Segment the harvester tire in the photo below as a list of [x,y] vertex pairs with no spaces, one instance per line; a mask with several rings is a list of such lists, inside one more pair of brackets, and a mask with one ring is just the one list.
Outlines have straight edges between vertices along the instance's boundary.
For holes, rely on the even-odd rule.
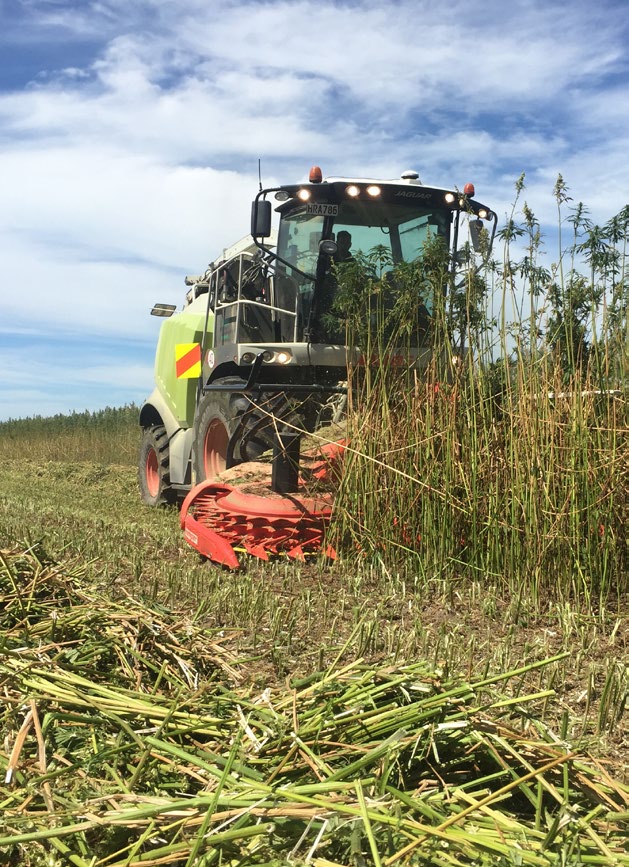
[[140,449],[138,467],[138,478],[141,501],[147,505],[152,506],[165,505],[176,501],[177,495],[170,485],[169,466],[169,445],[167,433],[164,426],[158,425],[144,429]]
[[192,456],[193,473],[196,484],[206,480],[212,480],[226,468],[227,445],[230,437],[238,421],[230,416],[230,395],[226,392],[207,393],[200,401],[195,415]]
[[[227,446],[230,438],[237,426],[246,402],[228,392],[212,392],[204,395],[197,408],[194,424],[192,463],[195,484],[208,480],[212,481],[226,469]],[[253,461],[258,459],[261,454],[273,446],[271,441],[262,436],[247,441],[246,453],[243,455],[240,444],[234,449],[233,460],[235,464],[241,463],[245,460]]]

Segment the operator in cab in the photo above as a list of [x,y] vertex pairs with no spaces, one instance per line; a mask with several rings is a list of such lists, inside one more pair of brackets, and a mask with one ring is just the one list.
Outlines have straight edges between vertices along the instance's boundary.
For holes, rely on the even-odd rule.
[[334,262],[338,263],[350,261],[354,261],[354,257],[351,252],[352,237],[348,230],[342,230],[338,232],[336,239],[337,247],[337,251],[333,256]]

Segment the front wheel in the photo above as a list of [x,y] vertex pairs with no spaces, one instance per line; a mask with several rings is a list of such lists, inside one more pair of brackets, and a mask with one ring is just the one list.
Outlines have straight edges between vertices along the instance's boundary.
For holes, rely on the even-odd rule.
[[192,452],[192,460],[193,472],[196,484],[207,479],[212,480],[220,473],[226,469],[227,446],[231,435],[235,428],[236,421],[230,417],[230,402],[229,393],[216,392],[205,395],[200,402],[194,419],[194,442]]
[[[207,480],[213,480],[226,469],[228,443],[247,407],[247,402],[236,390],[232,392],[208,392],[199,403],[195,416],[192,455],[192,466],[195,483]],[[247,423],[238,442],[235,444],[232,457],[233,464],[256,460],[273,445],[273,440],[264,428],[272,423],[262,415],[262,425],[256,424],[260,417],[254,414]]]
[[141,499],[146,505],[157,506],[171,503],[176,500],[176,494],[171,487],[169,469],[169,445],[167,433],[164,426],[158,425],[144,429],[140,449],[138,465],[138,481]]

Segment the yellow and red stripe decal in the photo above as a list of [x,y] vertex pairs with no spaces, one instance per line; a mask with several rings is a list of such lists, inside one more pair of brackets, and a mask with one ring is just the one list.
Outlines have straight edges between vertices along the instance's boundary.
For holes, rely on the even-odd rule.
[[198,343],[175,344],[176,378],[198,378],[201,374],[201,345]]

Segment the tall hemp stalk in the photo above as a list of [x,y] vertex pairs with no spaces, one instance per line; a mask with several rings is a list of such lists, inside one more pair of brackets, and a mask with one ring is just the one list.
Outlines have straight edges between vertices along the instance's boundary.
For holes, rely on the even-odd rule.
[[[626,385],[620,373],[626,363],[626,297],[625,254],[627,215],[609,223],[604,233],[589,224],[580,204],[571,217],[574,233],[568,252],[561,249],[562,208],[571,200],[561,175],[554,190],[559,216],[559,262],[545,269],[542,258],[543,239],[539,223],[526,202],[518,209],[525,178],[516,182],[516,199],[505,226],[497,234],[503,245],[502,263],[491,262],[480,273],[468,248],[458,251],[456,271],[440,238],[430,239],[419,262],[394,267],[380,248],[339,269],[339,292],[334,313],[346,322],[348,344],[364,348],[363,363],[350,370],[349,459],[337,502],[336,532],[345,551],[402,571],[410,569],[429,579],[485,578],[513,593],[606,599],[611,592],[626,589],[624,522],[628,462],[626,397],[610,392]],[[488,277],[497,278],[501,302],[497,323],[492,318]],[[423,370],[408,364],[409,348],[420,345],[425,354]],[[621,362],[608,363],[622,345]]]

